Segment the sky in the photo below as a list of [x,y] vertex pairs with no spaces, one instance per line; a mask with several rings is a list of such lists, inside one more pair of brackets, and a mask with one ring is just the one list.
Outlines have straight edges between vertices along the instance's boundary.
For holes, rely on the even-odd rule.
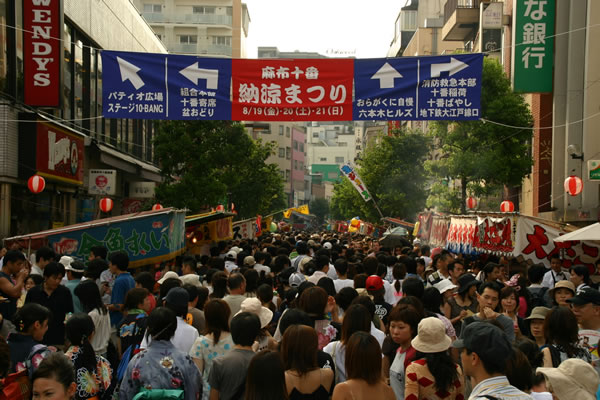
[[355,52],[354,56],[358,58],[376,58],[385,57],[393,38],[394,24],[401,7],[405,5],[406,0],[241,0],[247,4],[251,20],[247,42],[248,58],[257,58],[257,46],[276,46],[281,51],[288,51],[318,52],[325,55],[333,49],[339,52]]

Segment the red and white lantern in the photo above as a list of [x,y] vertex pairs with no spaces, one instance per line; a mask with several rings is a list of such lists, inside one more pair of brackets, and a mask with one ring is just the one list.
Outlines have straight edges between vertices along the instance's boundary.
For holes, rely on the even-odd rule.
[[155,211],[162,210],[163,208],[163,206],[159,203],[157,203],[152,206],[152,210]]
[[473,197],[468,197],[466,200],[466,205],[467,209],[471,210],[476,208],[477,206],[477,199]]
[[224,210],[224,206],[221,204],[220,204],[216,207],[216,211],[219,212],[223,212]]
[[565,179],[564,184],[564,188],[567,193],[572,196],[576,196],[576,195],[580,194],[583,188],[583,183],[582,179],[576,176],[572,175]]
[[509,201],[510,200],[506,200],[501,203],[500,208],[502,212],[514,212],[514,206],[513,202]]
[[100,199],[100,207],[101,211],[105,213],[109,213],[112,210],[113,206],[113,200],[107,197]]
[[28,183],[28,188],[32,193],[37,194],[42,192],[45,188],[45,179],[42,177],[38,175],[34,175],[29,178]]

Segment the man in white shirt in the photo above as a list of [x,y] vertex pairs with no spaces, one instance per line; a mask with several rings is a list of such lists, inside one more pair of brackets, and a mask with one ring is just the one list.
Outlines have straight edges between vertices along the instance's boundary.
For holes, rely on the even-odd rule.
[[317,285],[319,280],[324,277],[327,277],[327,273],[329,269],[329,258],[324,255],[319,255],[315,261],[316,269],[314,272],[307,280],[313,284]]
[[550,289],[554,287],[556,283],[562,280],[570,280],[570,274],[566,270],[562,268],[562,261],[559,255],[556,254],[551,257],[551,267],[550,271],[546,272],[542,281],[542,286],[546,287]]
[[35,274],[43,276],[43,271],[46,265],[50,262],[54,260],[55,256],[55,252],[51,248],[47,247],[42,247],[36,251],[35,256],[35,264],[32,266],[30,274]]
[[337,294],[342,288],[347,287],[354,287],[354,281],[347,278],[347,274],[348,264],[346,260],[342,258],[340,258],[334,262],[334,267],[338,275],[338,279],[333,280],[335,288]]
[[234,270],[238,268],[237,263],[236,265],[235,261],[237,258],[237,254],[234,250],[230,250],[225,256],[225,269],[228,274],[232,272]]
[[229,276],[228,281],[229,294],[222,299],[228,304],[231,311],[230,321],[236,313],[241,310],[241,303],[248,297],[244,296],[246,288],[246,281],[244,277],[241,273],[234,273]]
[[[169,308],[176,314],[177,322],[177,327],[174,335],[171,340],[171,341],[176,348],[186,354],[188,354],[195,341],[199,336],[197,329],[187,323],[184,319],[188,312],[189,295],[187,291],[180,287],[173,287],[168,293],[165,299],[165,307]],[[139,348],[143,349],[148,346],[147,335],[145,335]]]
[[262,271],[264,271],[265,275],[269,275],[271,272],[271,268],[263,264],[267,260],[268,256],[267,253],[261,252],[256,252],[254,256],[256,263],[253,267],[259,274],[260,277]]

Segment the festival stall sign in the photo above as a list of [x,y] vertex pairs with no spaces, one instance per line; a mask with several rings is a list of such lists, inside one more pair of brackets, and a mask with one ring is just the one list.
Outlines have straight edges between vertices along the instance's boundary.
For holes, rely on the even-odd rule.
[[454,253],[467,254],[475,254],[476,252],[473,247],[474,238],[477,221],[475,218],[451,217],[450,224],[448,231],[446,248]]
[[450,219],[444,217],[438,216],[433,217],[430,237],[429,238],[429,245],[432,247],[445,247],[447,238]]
[[207,243],[229,240],[233,239],[233,228],[232,223],[233,213],[219,211],[202,214],[194,215],[186,217],[185,226],[186,224],[186,236],[188,240],[188,247],[203,245]]
[[253,219],[248,219],[241,221],[236,222],[232,224],[233,234],[233,240],[251,240],[255,238],[255,231],[254,226],[256,219],[252,218]]
[[433,220],[434,213],[430,212],[426,212],[428,213],[423,213],[419,215],[419,230],[417,236],[420,239],[425,242],[429,242]]
[[5,243],[18,243],[25,248],[34,250],[42,246],[49,246],[58,254],[68,255],[86,261],[93,246],[105,246],[109,252],[123,251],[128,254],[130,260],[129,267],[137,267],[172,259],[183,252],[185,248],[185,227],[184,223],[185,211],[171,208],[166,208],[159,211],[149,211],[97,220],[31,234],[6,239]]
[[512,255],[515,249],[516,217],[510,216],[495,218],[490,216],[478,217],[473,240],[473,247],[475,251],[500,255]]
[[592,274],[595,270],[594,263],[600,254],[600,246],[594,242],[576,241],[555,242],[554,240],[566,232],[533,219],[521,216],[517,225],[516,245],[514,251],[514,256],[522,256],[526,259],[530,259],[535,263],[542,263],[549,267],[550,265],[550,258],[554,255],[560,255],[563,260],[563,265],[566,269],[573,265],[586,265]]

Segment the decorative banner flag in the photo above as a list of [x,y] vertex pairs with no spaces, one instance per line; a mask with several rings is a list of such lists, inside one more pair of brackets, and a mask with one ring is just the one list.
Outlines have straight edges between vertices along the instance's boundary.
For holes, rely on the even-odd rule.
[[256,237],[260,237],[262,234],[262,228],[261,224],[262,220],[262,216],[261,215],[257,215],[255,223],[255,233]]
[[542,263],[549,267],[551,255],[559,254],[563,260],[563,267],[568,268],[573,265],[583,265],[587,266],[591,274],[595,269],[594,263],[600,254],[600,246],[592,242],[571,241],[561,242],[554,242],[554,240],[564,232],[550,226],[525,217],[520,217],[517,228],[516,241],[516,245],[514,251],[514,256],[522,255],[525,259],[530,259],[535,263]]
[[447,238],[447,249],[454,253],[468,254],[472,254],[476,253],[473,248],[473,244],[476,224],[476,218],[466,218],[452,217],[448,231]]
[[354,59],[276,59],[262,60],[234,59],[232,63],[233,89],[232,120],[291,121],[340,121],[352,120],[352,98]]
[[245,240],[250,239],[250,240],[255,238],[255,232],[254,225],[255,219],[249,219],[233,223],[233,240]]
[[341,172],[348,178],[359,193],[362,197],[364,201],[368,201],[372,199],[366,187],[353,167],[350,163],[346,163],[340,167]]
[[432,247],[445,247],[448,234],[450,220],[444,217],[438,216],[434,216],[431,229],[431,233],[429,239],[429,245]]
[[515,249],[515,234],[516,230],[515,223],[515,218],[511,216],[502,218],[482,217],[478,217],[474,235],[473,246],[476,251],[501,255],[511,255]]

